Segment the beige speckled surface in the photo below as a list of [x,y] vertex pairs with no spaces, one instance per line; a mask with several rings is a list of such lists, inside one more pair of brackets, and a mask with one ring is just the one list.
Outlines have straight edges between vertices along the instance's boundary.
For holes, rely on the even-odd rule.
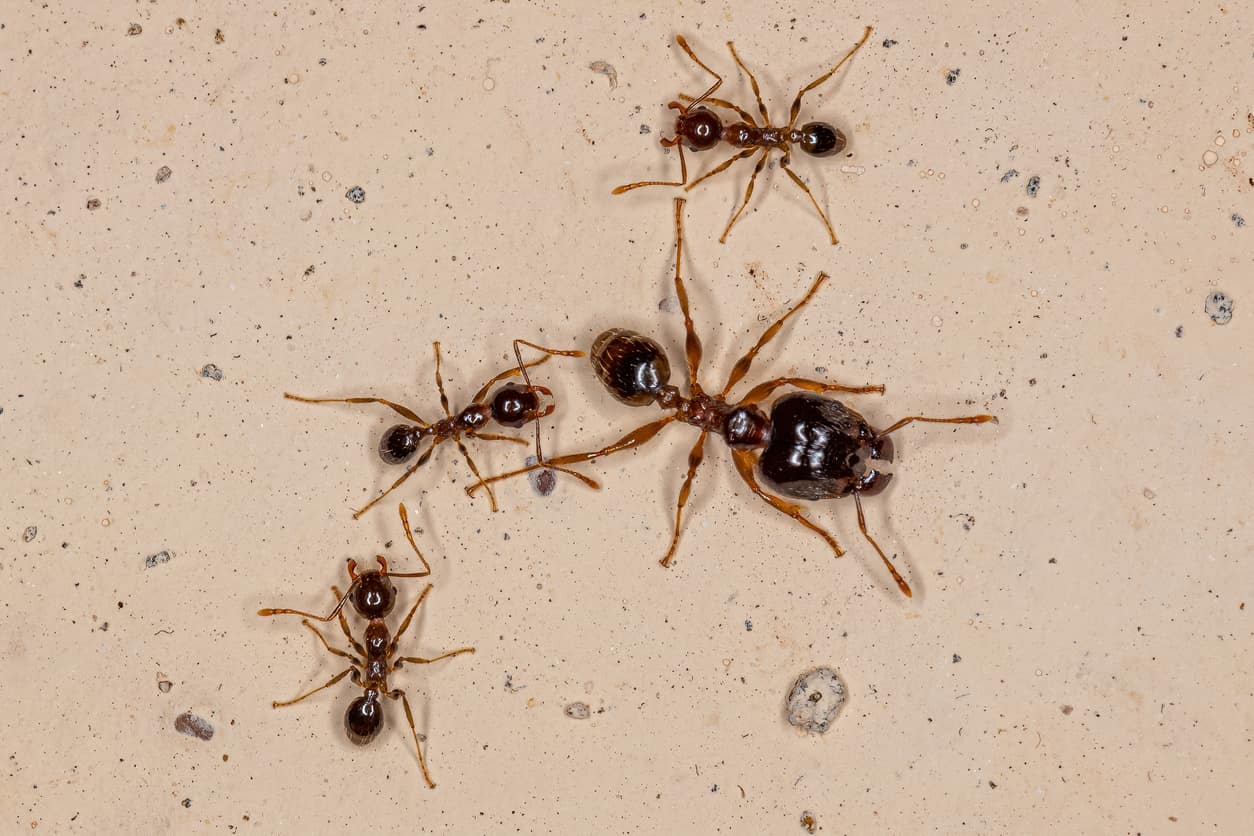
[[[1242,5],[989,3],[763,5],[737,12],[712,4],[452,3],[10,3],[0,8],[0,408],[0,756],[0,830],[17,833],[476,833],[795,834],[807,809],[824,833],[1238,833],[1252,816],[1251,686],[1251,348],[1254,193],[1254,16]],[[392,479],[373,449],[389,418],[378,409],[290,404],[280,393],[388,395],[434,413],[431,341],[443,341],[449,393],[460,403],[507,360],[512,337],[581,348],[612,324],[656,335],[682,370],[682,318],[672,310],[670,191],[609,196],[618,182],[672,175],[667,100],[706,81],[673,45],[677,31],[730,79],[722,94],[752,107],[723,44],[733,37],[778,118],[793,92],[846,50],[869,23],[873,39],[805,108],[850,134],[849,156],[797,162],[843,239],[832,249],[803,197],[773,165],[725,247],[715,241],[748,177],[748,164],[690,193],[686,273],[712,381],[825,269],[835,278],[755,365],[753,379],[792,373],[887,384],[888,395],[856,403],[880,427],[907,413],[997,412],[999,427],[905,429],[892,489],[868,502],[868,522],[917,590],[905,601],[858,534],[847,501],[811,508],[850,550],[844,559],[743,490],[722,447],[711,445],[673,569],[659,568],[692,429],[586,469],[605,482],[599,493],[565,480],[545,499],[521,481],[501,486],[501,514],[461,493],[470,476],[451,448],[404,488],[437,584],[408,650],[421,655],[471,643],[479,653],[395,676],[414,698],[438,790],[423,788],[400,712],[371,748],[353,748],[340,730],[350,686],[279,711],[269,708],[339,670],[298,623],[256,618],[258,606],[326,607],[347,557],[409,560],[391,502],[356,523],[349,512]],[[544,431],[551,451],[589,449],[646,419],[604,395],[584,362],[556,361],[540,371],[561,402]],[[827,736],[803,738],[784,722],[783,701],[797,675],[820,664],[840,670],[849,698]],[[494,444],[475,454],[488,471],[515,466],[523,450]],[[1232,322],[1214,326],[1202,306],[1214,289],[1236,300]],[[207,743],[174,730],[184,710],[215,726]],[[563,714],[572,701],[589,704],[586,721]],[[165,549],[173,559],[146,570],[144,557]]]

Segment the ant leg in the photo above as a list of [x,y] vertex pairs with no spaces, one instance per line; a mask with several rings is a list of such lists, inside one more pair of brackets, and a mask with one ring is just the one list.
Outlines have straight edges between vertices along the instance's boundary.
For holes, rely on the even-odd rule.
[[976,424],[989,422],[998,423],[997,417],[992,415],[978,415],[976,416],[949,418],[934,418],[919,416],[911,416],[900,420],[885,430],[878,433],[879,437],[883,437],[914,421],[931,423]]
[[764,332],[755,345],[738,360],[729,376],[721,395],[725,397],[732,387],[742,379],[749,370],[755,357],[762,348],[779,333],[786,321],[810,301],[824,282],[828,279],[828,275],[821,271],[805,296],[770,326]]
[[743,149],[739,152],[715,168],[705,173],[685,187],[685,191],[689,191],[700,183],[724,171],[737,161],[747,158],[757,152],[757,147]]
[[753,192],[756,178],[764,167],[770,152],[770,148],[764,148],[748,183],[744,198],[719,239],[720,243],[725,243],[726,239],[732,228],[747,205]]
[[770,119],[766,108],[762,100],[758,83],[754,75],[744,64],[736,52],[733,42],[729,40],[727,43],[728,48],[736,64],[748,78],[755,96],[764,125],[770,125]]
[[472,647],[465,647],[445,653],[439,656],[430,658],[418,657],[402,657],[398,659],[394,667],[399,668],[402,662],[418,664],[425,664],[432,663],[457,656],[469,653],[474,654],[477,650]]
[[763,400],[771,394],[774,390],[783,386],[790,386],[807,391],[819,394],[830,392],[842,392],[854,394],[883,394],[885,390],[884,385],[873,385],[857,387],[793,377],[783,377],[764,382],[753,388],[738,404],[743,405],[755,404]]
[[790,167],[790,150],[785,152],[781,166],[785,172],[791,179],[811,200],[812,204],[826,228],[833,246],[837,245],[839,241],[828,219],[810,189]]
[[389,488],[372,500],[366,505],[354,512],[353,519],[358,519],[371,508],[403,483],[419,468],[428,461],[439,441],[433,441],[433,443],[413,465],[407,469]]
[[[734,111],[745,121],[750,125],[754,127],[758,127],[757,121],[748,112],[736,105],[728,101],[706,96],[702,102],[712,105]],[[696,101],[694,98],[685,94],[680,94],[679,99],[690,104]]]
[[297,615],[325,623],[330,622],[340,615],[347,600],[353,589],[351,586],[349,592],[341,597],[336,587],[331,588],[339,600],[332,612],[326,616],[322,616],[298,610],[283,608],[263,608],[258,610],[257,615],[265,617],[286,614]]
[[424,572],[402,574],[385,572],[388,576],[399,577],[423,577],[431,574],[431,568],[428,562],[417,545],[410,525],[406,505],[401,501],[398,510],[404,533],[411,547],[421,562],[424,568]]
[[[364,657],[368,655],[364,647],[353,637],[346,618],[343,609],[338,610],[338,619],[340,627],[343,633],[353,649],[360,655]],[[342,597],[346,599],[349,596],[342,596],[337,586],[332,586],[333,595],[338,599]]]
[[435,377],[440,397],[442,407],[447,417],[452,417],[448,399],[445,393],[441,372],[441,358],[440,345],[439,341],[434,341],[433,346],[435,357]]
[[803,95],[826,81],[848,60],[863,46],[868,39],[872,31],[872,27],[867,26],[861,39],[834,67],[801,90],[797,95],[791,108],[789,122],[784,132],[791,131],[794,126],[799,113]]
[[[519,367],[515,366],[494,376],[489,380],[477,391],[472,399],[472,403],[477,403],[483,400],[492,386],[501,381],[521,374]],[[547,362],[551,357],[545,356],[537,360],[526,364],[526,368],[532,368]]]
[[820,535],[834,551],[836,557],[844,556],[844,551],[832,535],[806,518],[800,507],[787,502],[767,492],[759,485],[753,472],[755,461],[750,450],[732,450],[733,459],[738,472],[750,489],[773,507],[791,517],[804,526]]
[[701,61],[697,57],[682,35],[676,35],[676,41],[679,45],[689,57],[695,63],[715,78],[715,83],[700,96],[693,100],[692,105],[698,104],[713,94],[721,85],[723,80],[722,77],[707,66]]
[[493,441],[504,441],[527,445],[528,441],[525,439],[517,437],[469,431],[465,434],[472,438]]
[[351,667],[333,677],[323,685],[313,689],[306,693],[292,700],[272,702],[272,707],[275,708],[287,706],[297,703],[318,692],[334,685],[340,681],[346,676],[356,669]]
[[859,494],[855,491],[854,496],[859,526],[862,533],[867,540],[875,549],[879,555],[903,594],[907,597],[912,597],[912,591],[910,587],[884,552],[868,532]]
[[337,648],[330,646],[325,637],[307,619],[302,619],[301,623],[316,635],[326,650],[335,655],[350,660],[355,666],[360,666],[362,663],[360,659],[347,652]]
[[402,622],[396,634],[390,642],[385,655],[391,656],[398,644],[402,636],[409,627],[414,615],[423,603],[433,587],[433,584],[428,583],[418,597],[403,621]]
[[674,210],[676,234],[675,267],[674,279],[677,295],[684,318],[686,334],[686,354],[689,383],[695,393],[701,393],[698,377],[700,363],[702,358],[702,348],[700,340],[696,333],[693,321],[690,314],[689,299],[681,275],[681,267],[683,243],[683,208],[685,200],[677,196],[674,201]]
[[436,786],[430,776],[424,754],[420,744],[416,730],[410,705],[404,691],[400,689],[395,689],[387,695],[395,700],[399,697],[402,701],[407,720],[412,733],[418,755],[423,776],[429,788],[433,790]]
[[[676,420],[676,416],[672,414],[638,428],[612,444],[596,451],[565,455],[534,464],[509,472],[492,476],[484,480],[485,485],[527,473],[535,470],[548,468],[559,469],[554,466],[583,462],[607,456],[621,451],[638,447],[650,440],[663,428]],[[467,494],[473,495],[480,485],[466,487]],[[591,485],[595,489],[599,487],[594,481]]]
[[284,397],[291,400],[308,403],[348,403],[353,404],[378,403],[387,406],[404,417],[419,424],[422,428],[430,425],[413,411],[389,400],[373,397],[325,398],[309,398],[284,392]]
[[460,438],[455,440],[459,450],[477,480],[477,484],[483,486],[487,491],[489,499],[491,511],[496,512],[499,510],[494,493],[484,480],[481,474]]
[[676,512],[675,526],[671,542],[666,554],[659,562],[664,567],[669,567],[677,546],[681,529],[681,523],[683,510],[689,498],[692,484],[697,470],[704,458],[704,445],[707,433],[703,430],[689,454],[687,475],[679,495]]
[[660,144],[664,147],[677,147],[681,168],[681,178],[680,182],[656,181],[642,181],[616,187],[612,190],[612,194],[617,195],[645,186],[684,186],[687,181],[686,160],[684,154],[681,138],[677,136],[670,139],[662,139]]

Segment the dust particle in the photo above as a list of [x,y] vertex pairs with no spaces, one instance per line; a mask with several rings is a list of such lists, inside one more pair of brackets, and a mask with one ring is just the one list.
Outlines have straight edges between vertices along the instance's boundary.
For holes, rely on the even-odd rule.
[[816,833],[817,829],[817,820],[813,813],[809,811],[805,811],[801,814],[800,821],[800,825],[805,832],[812,834]]
[[162,693],[169,693],[172,688],[173,684],[171,681],[163,678],[159,678],[157,684],[158,689]]
[[1012,179],[1019,176],[1020,172],[1016,169],[1009,169],[1004,173],[1000,179],[1000,183],[1008,183]]
[[158,170],[155,177],[156,183],[164,183],[172,176],[172,169],[168,166],[163,165]]
[[882,43],[883,48],[890,48],[898,44],[898,41],[891,39],[885,39]]
[[215,43],[220,44],[224,43],[225,39],[224,32],[220,29],[215,29],[214,39]]
[[128,27],[127,32],[127,36],[136,36],[142,34],[142,26],[138,23],[131,23]]
[[1029,197],[1035,198],[1039,192],[1040,182],[1040,176],[1033,176],[1027,181],[1026,191]]
[[1074,709],[1072,705],[1065,704],[1060,707],[1061,712],[1065,715],[1070,715]]
[[792,687],[786,702],[786,715],[789,723],[812,734],[822,734],[828,731],[845,699],[845,690],[836,671],[830,668],[820,667],[799,676]]
[[564,707],[564,714],[569,718],[579,720],[589,719],[590,711],[589,706],[583,702],[574,702]]
[[744,623],[745,628],[747,632],[751,632],[753,629],[753,624],[750,619],[746,619]]
[[962,658],[959,654],[955,653],[952,656],[952,663],[956,664],[962,662]]
[[960,69],[950,69],[946,76],[946,83],[951,86],[955,84],[960,75]]
[[1215,291],[1207,296],[1204,306],[1204,311],[1216,325],[1224,325],[1231,321],[1233,314],[1234,302],[1221,291]]
[[184,808],[190,808],[192,802],[190,798],[184,798],[181,803]]
[[145,559],[145,568],[150,569],[170,561],[174,557],[174,553],[169,550],[162,550],[156,553],[148,555]]
[[363,188],[359,186],[354,186],[348,190],[345,195],[350,201],[356,204],[362,204],[365,200],[365,192]]
[[677,313],[680,309],[680,304],[677,296],[672,295],[666,297],[659,301],[658,306],[659,310],[666,313]]
[[645,135],[651,133],[650,127],[646,124],[641,124],[640,127],[639,132],[641,135]]
[[1143,496],[1148,500],[1154,500],[1156,497],[1156,493],[1150,488],[1147,487],[1143,489]]
[[614,67],[610,64],[604,61],[596,61],[589,64],[589,69],[596,73],[601,74],[606,76],[609,82],[610,91],[616,89],[618,85],[617,73]]
[[22,535],[23,542],[28,543],[32,542],[36,538],[38,531],[37,526],[32,525],[25,528]]
[[[556,475],[554,470],[545,468],[528,472],[528,479],[533,489],[538,495],[547,497],[553,493],[556,487]],[[535,456],[528,456],[525,463],[529,466],[537,463]]]
[[86,208],[93,211],[101,207],[101,201],[97,198],[89,198],[86,203]]
[[175,729],[179,732],[206,741],[211,740],[214,734],[214,729],[211,723],[204,719],[189,712],[185,712],[177,717],[175,721]]
[[221,369],[214,364],[210,363],[201,368],[200,375],[204,378],[220,382],[223,378],[223,373]]
[[1175,330],[1174,333],[1177,338],[1182,338],[1184,332],[1183,325],[1178,325]]
[[1243,216],[1234,212],[1230,217],[1231,220],[1238,229],[1246,225],[1246,221]]

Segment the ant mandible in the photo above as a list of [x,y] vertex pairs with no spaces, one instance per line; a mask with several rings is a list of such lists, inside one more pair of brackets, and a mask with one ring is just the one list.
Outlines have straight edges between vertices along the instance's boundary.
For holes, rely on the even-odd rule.
[[[422,578],[430,575],[432,569],[416,544],[409,523],[406,507],[402,502],[399,512],[406,537],[424,567],[422,572],[400,573],[390,571],[384,556],[376,556],[379,569],[358,573],[355,560],[348,560],[347,569],[351,582],[347,592],[342,595],[336,585],[331,588],[338,603],[329,615],[323,616],[291,609],[265,608],[258,611],[259,616],[290,614],[302,616],[302,624],[316,635],[326,650],[332,654],[349,660],[350,667],[334,676],[324,684],[290,700],[272,702],[274,708],[295,704],[351,675],[351,682],[364,690],[364,694],[354,699],[347,709],[344,720],[346,735],[354,744],[365,745],[376,737],[384,725],[383,697],[401,701],[415,744],[423,777],[430,788],[435,789],[415,727],[412,711],[405,692],[400,689],[389,689],[387,677],[405,663],[426,664],[476,651],[474,647],[465,647],[430,658],[402,657],[393,660],[399,641],[409,627],[415,614],[434,586],[428,583],[402,622],[395,636],[391,638],[385,619],[393,608],[397,595],[390,578]],[[308,619],[329,622],[337,618],[344,635],[357,655],[331,646],[325,637]],[[343,611],[344,607],[350,600],[358,615],[368,621],[364,635],[364,646],[353,637]]]
[[[646,186],[684,186],[686,191],[727,169],[737,161],[761,153],[747,186],[743,199],[719,239],[722,244],[751,199],[756,178],[763,169],[771,152],[777,150],[783,153],[781,166],[791,179],[807,196],[828,231],[832,246],[839,242],[833,227],[806,183],[790,167],[793,144],[813,157],[827,157],[841,152],[848,143],[843,132],[826,122],[815,121],[796,127],[803,95],[824,83],[866,43],[873,29],[868,25],[861,39],[834,67],[800,90],[793,102],[788,123],[782,127],[773,126],[763,101],[756,78],[740,59],[731,40],[727,45],[735,62],[748,78],[755,96],[762,121],[760,125],[742,108],[725,100],[712,97],[724,80],[697,57],[682,35],[676,35],[676,42],[694,62],[716,79],[712,86],[696,98],[680,94],[681,101],[671,101],[667,107],[678,111],[674,137],[660,139],[662,147],[677,147],[681,166],[681,182],[643,181],[620,186],[612,190],[615,195]],[[694,153],[714,148],[721,141],[741,150],[723,163],[688,184],[684,147],[685,142]],[[705,103],[735,112],[743,121],[725,125],[715,112],[704,106]]]
[[[381,403],[414,423],[393,425],[383,433],[378,446],[379,457],[388,465],[402,464],[412,458],[426,439],[431,439],[431,443],[422,454],[391,486],[353,514],[356,520],[403,483],[426,462],[441,443],[453,439],[479,484],[485,484],[461,437],[526,444],[526,440],[516,437],[487,433],[480,431],[490,420],[507,427],[518,428],[529,422],[536,422],[536,460],[542,460],[539,420],[554,412],[555,406],[551,389],[531,384],[527,370],[543,364],[553,356],[584,357],[583,351],[549,349],[521,339],[512,341],[517,366],[495,375],[476,392],[469,405],[455,414],[451,413],[441,374],[440,342],[434,342],[435,378],[445,418],[433,423],[427,422],[413,410],[389,400],[377,397],[313,398],[284,393],[284,398],[307,403]],[[523,363],[519,345],[542,351],[546,355],[535,362]],[[524,384],[506,383],[488,397],[489,389],[496,383],[518,375],[523,376]],[[554,467],[590,484],[596,484],[580,473]],[[495,495],[488,486],[491,511],[498,511]]]
[[[635,430],[600,450],[561,456],[484,480],[484,485],[536,469],[583,462],[641,446],[676,421],[697,427],[701,433],[689,454],[687,475],[678,497],[673,536],[660,565],[669,566],[679,541],[683,510],[689,498],[695,474],[703,459],[707,434],[720,435],[731,450],[736,470],[749,488],[771,506],[824,538],[838,558],[845,552],[831,534],[807,518],[800,507],[774,494],[807,501],[854,496],[860,531],[877,552],[903,594],[912,596],[912,589],[867,530],[860,497],[879,494],[893,476],[882,467],[893,460],[892,433],[913,422],[972,424],[998,421],[991,415],[945,418],[909,416],[878,432],[859,413],[823,393],[835,392],[884,394],[883,385],[855,387],[795,377],[780,377],[755,385],[740,401],[727,401],[728,392],[746,376],[758,352],[778,334],[785,322],[812,299],[829,275],[820,273],[805,296],[765,331],[753,347],[737,361],[720,393],[707,395],[697,379],[703,351],[694,326],[680,269],[682,254],[682,198],[675,198],[676,253],[674,283],[685,323],[687,372],[690,395],[685,398],[676,386],[669,385],[670,365],[662,347],[651,339],[628,329],[612,328],[595,339],[590,356],[596,375],[614,398],[630,406],[657,405],[670,413]],[[775,400],[768,415],[759,405],[781,386],[804,390]],[[775,493],[768,492],[759,482],[759,478]],[[478,484],[465,489],[472,495]]]

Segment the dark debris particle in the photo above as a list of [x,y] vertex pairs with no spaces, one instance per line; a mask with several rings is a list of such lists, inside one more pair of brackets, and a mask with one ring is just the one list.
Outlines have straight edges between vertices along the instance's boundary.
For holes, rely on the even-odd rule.
[[168,166],[163,165],[158,170],[155,177],[155,181],[158,183],[164,183],[172,176],[172,169]]
[[200,373],[201,377],[220,382],[223,378],[223,373],[221,369],[214,364],[210,363],[202,367]]
[[639,134],[643,135],[651,133],[651,128],[646,124],[641,124],[639,130]]
[[37,526],[32,525],[25,528],[22,535],[23,542],[30,543],[35,539],[38,533]]
[[1065,704],[1060,707],[1061,712],[1065,715],[1070,715],[1074,709],[1070,704]]
[[93,211],[101,207],[101,201],[97,198],[89,198],[86,203],[86,208]]
[[952,663],[956,664],[962,662],[962,658],[959,654],[955,653],[952,656]]
[[583,702],[573,702],[564,708],[564,714],[569,718],[579,720],[589,719],[590,713],[589,706]]
[[1020,172],[1016,169],[1011,168],[1005,172],[1000,179],[1000,183],[1008,183],[1012,179],[1019,176]]
[[224,43],[225,39],[225,36],[222,30],[220,28],[215,30],[214,39],[215,43],[220,44]]
[[86,274],[80,274],[78,278],[74,283],[74,287],[80,289],[84,287],[84,282],[86,278]]
[[174,556],[173,552],[169,550],[163,550],[156,553],[148,555],[145,559],[145,568],[150,569],[162,564],[169,562]]
[[366,197],[364,189],[359,186],[354,186],[348,190],[345,195],[350,201],[356,204],[360,204],[364,202]]
[[1243,216],[1234,212],[1230,217],[1232,221],[1238,229],[1246,225],[1246,221]]
[[1177,338],[1182,338],[1184,333],[1183,325],[1178,325],[1175,329],[1174,333]]
[[989,779],[988,783],[989,787],[993,789],[996,789],[998,785],[993,781]]
[[1033,377],[1028,380],[1029,387],[1030,386],[1036,386],[1037,384],[1037,378]]
[[1040,176],[1031,176],[1027,182],[1026,191],[1028,196],[1034,198],[1037,196],[1040,186]]
[[175,719],[175,729],[179,732],[206,741],[211,740],[214,735],[214,727],[207,720],[189,712],[184,712]]
[[1233,315],[1234,301],[1221,291],[1215,291],[1207,296],[1204,306],[1204,311],[1216,325],[1224,325],[1231,321]]
[[951,86],[954,85],[960,76],[961,70],[956,68],[948,71],[946,75],[946,83]]
[[882,45],[885,48],[890,48],[898,44],[897,40],[887,38],[883,40]]
[[746,619],[744,623],[746,631],[753,631],[753,624],[750,619]]
[[143,30],[141,24],[137,23],[131,23],[128,27],[126,34],[129,36],[136,36],[141,34]]
[[192,804],[191,798],[184,798],[181,803],[184,808],[190,808]]
[[817,833],[817,820],[813,813],[809,811],[805,811],[801,814],[800,821],[801,828],[806,832],[812,834]]
[[[533,490],[540,496],[549,496],[554,492],[557,480],[555,470],[547,469],[533,470],[528,473],[528,478]],[[529,466],[534,465],[537,461],[534,456],[528,456],[525,463]]]
[[172,688],[173,684],[171,681],[164,679],[158,679],[157,686],[161,693],[169,693]]

